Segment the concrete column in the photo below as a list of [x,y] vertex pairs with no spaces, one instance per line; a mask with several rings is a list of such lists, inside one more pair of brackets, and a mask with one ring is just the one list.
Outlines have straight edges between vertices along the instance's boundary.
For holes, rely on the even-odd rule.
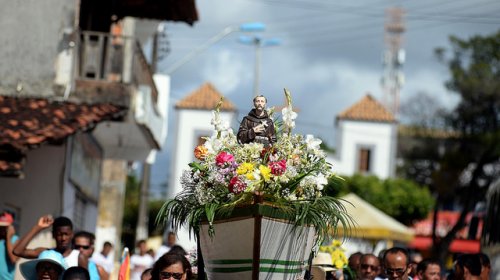
[[127,162],[123,160],[105,159],[102,166],[100,198],[98,204],[98,214],[96,232],[96,241],[95,243],[96,251],[100,251],[104,242],[107,241],[111,242],[114,246],[115,260],[121,255],[121,249],[120,242],[122,227],[122,223],[124,203],[126,185],[127,173]]

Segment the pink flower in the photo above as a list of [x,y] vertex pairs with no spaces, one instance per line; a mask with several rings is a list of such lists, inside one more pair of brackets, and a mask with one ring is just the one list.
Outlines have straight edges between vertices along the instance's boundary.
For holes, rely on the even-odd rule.
[[229,164],[233,162],[235,160],[233,155],[223,151],[218,154],[215,159],[217,167],[218,166],[224,166],[225,164]]
[[232,193],[238,194],[242,192],[246,189],[247,186],[244,181],[243,181],[239,178],[236,176],[230,180],[229,187],[229,191]]
[[284,158],[283,160],[271,162],[267,166],[271,169],[271,173],[274,175],[279,175],[277,176],[284,174],[286,170],[286,161]]

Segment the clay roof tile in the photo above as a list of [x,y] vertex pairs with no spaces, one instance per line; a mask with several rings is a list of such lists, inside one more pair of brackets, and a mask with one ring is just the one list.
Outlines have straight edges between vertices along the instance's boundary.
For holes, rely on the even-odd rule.
[[[191,93],[186,97],[178,102],[175,107],[178,109],[188,109],[209,110],[213,110],[223,96],[212,84],[207,82],[199,88]],[[220,110],[223,111],[236,111],[235,105],[227,99],[225,98]]]
[[378,122],[396,122],[396,120],[392,113],[387,110],[383,105],[376,100],[369,94],[367,94],[359,101],[344,111],[337,115],[337,119]]

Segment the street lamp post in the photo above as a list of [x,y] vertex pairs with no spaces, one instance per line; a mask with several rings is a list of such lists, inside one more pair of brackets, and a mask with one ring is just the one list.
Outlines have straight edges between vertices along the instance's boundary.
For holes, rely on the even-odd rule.
[[225,28],[220,32],[212,37],[204,43],[197,48],[193,50],[181,59],[170,66],[166,71],[167,74],[171,74],[186,63],[205,50],[228,35],[232,33],[237,31],[246,32],[253,32],[264,31],[265,27],[264,23],[256,22],[251,23],[245,23],[238,26],[229,26]]
[[255,98],[259,93],[260,71],[261,51],[261,47],[276,46],[281,44],[281,40],[277,38],[265,39],[258,36],[251,37],[247,36],[240,36],[239,41],[244,44],[249,45],[255,45],[255,62],[254,85],[254,89],[253,94]]

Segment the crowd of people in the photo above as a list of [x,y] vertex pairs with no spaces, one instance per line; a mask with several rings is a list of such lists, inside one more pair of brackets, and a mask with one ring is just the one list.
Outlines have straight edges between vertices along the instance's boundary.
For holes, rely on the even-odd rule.
[[454,262],[452,270],[445,271],[438,260],[430,259],[423,259],[417,254],[411,257],[407,249],[399,247],[394,247],[383,251],[378,256],[371,254],[354,253],[349,258],[348,268],[344,270],[340,277],[336,277],[334,273],[330,273],[326,279],[351,280],[350,278],[361,280],[455,280],[489,280],[491,267],[489,257],[483,253],[459,255]]
[[[95,235],[91,232],[83,231],[73,232],[73,225],[71,220],[66,217],[53,218],[49,215],[42,216],[26,235],[18,237],[15,232],[12,215],[3,212],[0,216],[0,280],[12,280],[15,276],[16,262],[21,258],[29,259],[19,265],[20,274],[27,280],[109,280],[115,265],[112,255],[113,243],[105,242],[100,252],[94,252]],[[146,248],[146,243],[143,239],[137,243],[137,249],[130,259],[130,280],[168,280],[172,279],[181,280],[192,279],[191,265],[185,256],[186,252],[179,246],[175,244],[175,233],[169,232],[166,244],[161,246],[154,255]],[[44,247],[28,248],[28,244],[42,231],[49,228],[52,230],[52,235],[55,241],[55,247],[51,248]]]
[[[30,259],[20,264],[20,272],[23,277],[28,280],[109,280],[115,265],[111,253],[113,249],[112,243],[104,242],[101,252],[94,252],[95,237],[93,233],[83,231],[73,232],[73,225],[71,219],[64,217],[53,218],[49,215],[42,216],[29,232],[22,237],[18,237],[13,226],[13,217],[7,213],[3,213],[0,217],[0,280],[14,280],[16,262],[21,258]],[[491,265],[488,256],[482,253],[474,254],[464,254],[457,257],[454,263],[453,270],[445,272],[437,260],[420,258],[410,255],[406,248],[394,247],[381,252],[378,256],[371,254],[354,253],[349,258],[348,267],[341,273],[328,273],[325,279],[348,280],[461,280],[489,280]],[[192,279],[192,269],[185,250],[176,244],[176,238],[175,233],[171,232],[167,235],[166,242],[155,253],[148,249],[145,239],[138,241],[136,250],[130,258],[130,280],[149,280]],[[52,248],[43,247],[27,248],[28,245],[38,233],[51,227],[56,246]]]

